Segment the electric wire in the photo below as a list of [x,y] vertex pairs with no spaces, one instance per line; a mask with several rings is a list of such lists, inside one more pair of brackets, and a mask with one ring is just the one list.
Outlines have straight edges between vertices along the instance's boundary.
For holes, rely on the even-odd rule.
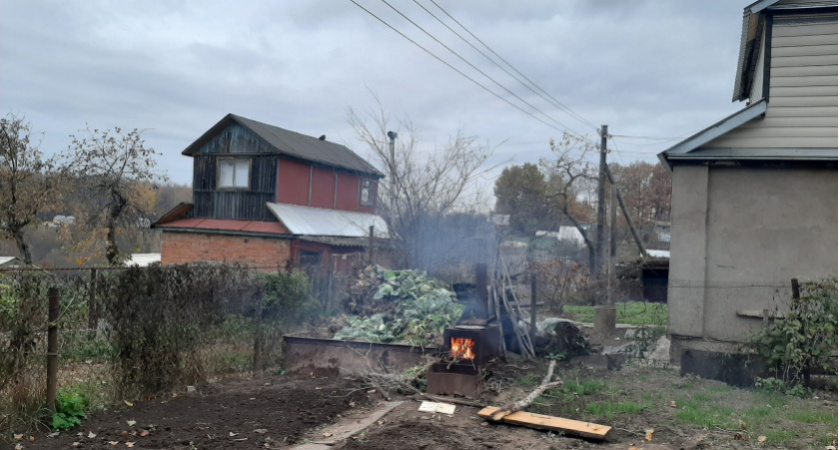
[[547,119],[566,129],[571,133],[577,135],[581,135],[575,132],[567,125],[553,118],[496,80],[491,76],[469,61],[461,55],[425,29],[387,1],[388,0],[380,0],[387,6],[432,39],[451,53],[460,60],[476,71],[481,74],[491,82],[503,90]]
[[446,61],[403,33],[381,18],[354,0],[348,0],[352,3],[395,32],[434,58],[487,92],[522,112],[527,115],[557,131],[565,132],[569,130],[560,128],[540,118],[498,94]]
[[[567,107],[549,95],[542,89],[538,90],[530,85],[536,85],[521,74],[521,72],[516,71],[518,75],[502,65],[472,43],[461,34],[446,23],[434,13],[424,6],[417,0],[412,1],[464,42],[489,61],[523,86],[546,101],[571,117],[581,122],[588,127],[596,128],[591,122],[587,121],[572,111]],[[524,77],[530,84],[523,81],[520,77]],[[451,18],[453,17],[444,10],[443,11]],[[453,18],[454,22],[460,23]],[[465,26],[461,25],[462,29]]]
[[517,69],[509,62],[491,48],[484,42],[468,29],[468,28],[455,18],[434,0],[428,0],[433,4],[475,39],[483,46],[523,78],[530,83],[536,88],[554,100],[556,106],[564,110],[577,119],[593,128],[597,129],[598,127],[581,116],[547,92],[525,75]]

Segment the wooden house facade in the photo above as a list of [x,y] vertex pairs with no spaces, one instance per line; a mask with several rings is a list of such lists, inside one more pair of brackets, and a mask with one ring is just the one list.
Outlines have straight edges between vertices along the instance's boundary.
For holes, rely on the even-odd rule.
[[209,261],[240,262],[270,269],[302,265],[323,265],[335,270],[347,270],[353,261],[363,254],[369,240],[369,228],[373,226],[377,237],[387,236],[387,225],[375,214],[378,181],[383,175],[363,159],[344,146],[235,115],[228,114],[181,153],[193,158],[193,203],[179,205],[152,225],[163,231],[162,264],[170,264]]

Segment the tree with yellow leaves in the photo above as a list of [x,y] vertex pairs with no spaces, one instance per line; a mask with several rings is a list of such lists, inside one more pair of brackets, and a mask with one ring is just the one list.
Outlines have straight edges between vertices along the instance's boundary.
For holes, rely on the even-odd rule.
[[88,207],[85,222],[94,234],[96,230],[104,230],[105,240],[105,256],[109,264],[118,264],[122,260],[116,239],[122,230],[143,225],[137,222],[148,217],[153,210],[155,196],[149,192],[148,187],[167,180],[166,176],[156,172],[156,150],[146,147],[139,130],[135,129],[127,133],[117,127],[112,130],[92,130],[88,127],[85,131],[86,136],[78,137],[71,134],[72,142],[66,155],[70,169],[80,187],[89,195]]

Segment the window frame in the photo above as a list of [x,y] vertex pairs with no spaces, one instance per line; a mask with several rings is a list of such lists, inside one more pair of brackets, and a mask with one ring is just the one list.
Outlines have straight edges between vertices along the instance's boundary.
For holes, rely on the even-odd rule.
[[[216,163],[216,189],[226,191],[238,191],[249,190],[251,189],[252,159],[250,158],[224,157],[226,158],[217,158]],[[221,168],[223,163],[233,163],[233,185],[229,186],[221,186]],[[240,162],[247,162],[248,166],[248,173],[246,182],[246,186],[236,186],[236,165]]]
[[[360,187],[359,200],[361,206],[375,206],[375,195],[376,188],[375,180],[368,178],[361,178]],[[366,202],[364,198],[365,188],[366,190],[365,184],[368,184],[368,199]]]

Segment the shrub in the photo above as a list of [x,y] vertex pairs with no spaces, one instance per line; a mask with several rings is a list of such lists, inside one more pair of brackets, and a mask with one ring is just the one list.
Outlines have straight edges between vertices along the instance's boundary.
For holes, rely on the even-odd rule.
[[311,288],[308,277],[303,272],[296,272],[288,273],[283,272],[279,273],[257,275],[258,284],[262,290],[263,302],[263,317],[273,318],[283,324],[295,324],[310,321],[318,316],[320,305],[311,293]]
[[770,369],[789,387],[808,383],[811,370],[816,369],[833,374],[837,374],[837,336],[838,312],[837,279],[833,278],[820,281],[801,284],[800,298],[794,298],[791,303],[790,310],[783,320],[778,320],[760,333],[751,344],[754,350],[765,359]]

